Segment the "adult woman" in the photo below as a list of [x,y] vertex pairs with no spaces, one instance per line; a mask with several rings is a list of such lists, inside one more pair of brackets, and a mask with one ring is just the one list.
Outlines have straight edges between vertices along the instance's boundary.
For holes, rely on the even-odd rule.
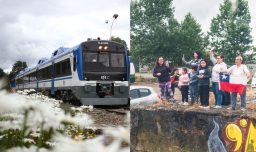
[[[232,66],[227,70],[230,75],[239,79],[243,81],[245,86],[247,85],[247,79],[251,78],[250,77],[250,73],[246,65],[242,64],[243,60],[244,59],[240,56],[237,56],[235,60],[235,65]],[[246,87],[245,87],[242,95],[240,95],[241,101],[241,110],[244,111],[246,110]],[[231,95],[231,107],[227,108],[230,109],[235,110],[236,106],[237,94],[237,92],[232,92]]]
[[200,62],[202,59],[201,60],[201,55],[199,51],[194,51],[194,60],[192,60],[188,62],[186,61],[184,55],[183,55],[182,59],[183,63],[184,63],[189,66],[191,67],[196,66],[198,66],[199,68]]
[[210,58],[212,62],[214,65],[212,71],[212,87],[215,98],[215,105],[217,105],[213,108],[219,109],[217,108],[222,108],[222,92],[219,88],[219,74],[226,71],[227,69],[227,65],[223,62],[224,58],[224,56],[220,55],[218,55],[216,59],[214,56],[214,55],[213,51],[210,51]]
[[173,97],[173,93],[171,89],[170,77],[170,73],[171,71],[169,67],[164,64],[164,60],[163,57],[159,57],[156,61],[155,67],[153,71],[153,76],[158,78],[159,83],[159,87],[161,91],[161,99],[167,98],[168,100],[170,97],[172,101]]

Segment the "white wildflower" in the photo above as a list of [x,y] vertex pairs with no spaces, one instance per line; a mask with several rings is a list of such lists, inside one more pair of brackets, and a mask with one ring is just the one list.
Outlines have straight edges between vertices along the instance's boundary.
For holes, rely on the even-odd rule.
[[38,148],[36,146],[32,146],[28,148],[24,147],[18,147],[7,150],[7,152],[49,152],[47,149],[41,148],[37,151]]
[[51,142],[47,141],[46,144],[52,147],[56,145],[56,142]]
[[90,128],[91,125],[92,127],[93,121],[90,116],[84,113],[80,113],[75,116],[73,117],[69,116],[71,115],[66,115],[65,119],[64,117],[64,121],[65,121],[78,125],[82,128]]
[[34,139],[26,138],[25,138],[22,140],[26,143],[28,143],[33,144],[31,143],[35,144],[35,143]]

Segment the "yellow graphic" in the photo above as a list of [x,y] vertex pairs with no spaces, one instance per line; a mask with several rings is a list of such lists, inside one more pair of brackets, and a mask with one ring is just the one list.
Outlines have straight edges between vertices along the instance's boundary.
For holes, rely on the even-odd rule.
[[234,124],[229,124],[228,126],[227,124],[226,130],[226,134],[227,138],[231,141],[236,142],[236,147],[235,145],[234,151],[236,151],[240,149],[242,142],[242,132],[238,126]]
[[[234,152],[256,152],[256,128],[253,123],[250,119],[239,119],[232,123],[228,124],[224,129],[224,139],[226,143],[226,146],[230,148],[227,150]],[[232,145],[231,147],[229,146]]]
[[245,127],[247,126],[247,120],[245,119],[241,119],[240,122],[240,126]]
[[245,152],[255,152],[256,150],[256,130],[255,126],[251,123],[250,125],[248,134],[246,142],[246,147]]

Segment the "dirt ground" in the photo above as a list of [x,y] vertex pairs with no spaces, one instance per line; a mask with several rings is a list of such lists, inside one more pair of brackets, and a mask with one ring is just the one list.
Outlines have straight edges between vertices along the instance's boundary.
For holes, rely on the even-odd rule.
[[[246,99],[247,101],[247,109],[246,113],[251,115],[256,116],[256,98],[255,87],[253,90],[251,87],[247,87]],[[184,106],[176,104],[173,104],[169,102],[165,101],[161,101],[156,104],[151,106],[152,107],[159,108],[157,107],[166,108],[180,108],[188,110],[194,110],[199,109],[197,110],[201,110],[203,109],[199,108],[200,104],[200,102],[195,104],[191,106]],[[242,112],[240,109],[240,98],[238,94],[238,98],[237,109],[238,110],[232,111],[226,109],[230,106],[224,106],[220,109],[215,109],[211,107],[215,106],[215,101],[213,93],[210,90],[209,104],[211,108],[207,111],[211,110],[209,111],[232,112]],[[135,85],[148,86],[153,87],[156,92],[156,93],[160,94],[160,89],[159,91],[158,83],[152,82],[137,82],[132,85]],[[175,92],[174,97],[177,101],[177,103],[181,102],[181,94],[178,88],[175,88]]]

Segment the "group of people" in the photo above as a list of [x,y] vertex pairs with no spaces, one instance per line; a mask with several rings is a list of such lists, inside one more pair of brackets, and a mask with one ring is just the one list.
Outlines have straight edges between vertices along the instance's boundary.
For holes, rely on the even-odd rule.
[[[212,107],[217,109],[222,108],[223,94],[223,90],[220,89],[219,77],[221,73],[225,73],[242,79],[246,79],[244,85],[246,86],[246,81],[250,77],[250,73],[246,65],[243,64],[243,59],[241,56],[237,56],[235,60],[235,64],[228,69],[224,60],[224,56],[218,54],[215,59],[213,51],[210,51],[210,59],[213,64],[213,68],[211,70],[208,68],[208,64],[206,60],[201,58],[200,52],[196,51],[194,53],[194,59],[188,62],[187,62],[183,55],[182,61],[191,69],[183,68],[180,76],[178,68],[171,69],[168,63],[165,62],[163,57],[159,57],[157,58],[155,67],[153,71],[153,76],[158,78],[160,91],[161,91],[161,99],[165,99],[171,102],[175,103],[174,92],[176,87],[180,88],[182,99],[179,104],[186,105],[193,105],[199,98],[201,103],[200,108],[209,109],[209,101],[210,77],[212,84],[212,89],[215,99],[215,105],[216,106]],[[232,110],[236,110],[237,96],[237,92],[231,92],[230,100],[231,102],[230,106],[228,109]],[[242,94],[240,94],[241,102],[241,110],[244,111],[246,110],[246,88],[245,86]],[[191,101],[189,102],[188,94],[190,91],[190,95]]]

